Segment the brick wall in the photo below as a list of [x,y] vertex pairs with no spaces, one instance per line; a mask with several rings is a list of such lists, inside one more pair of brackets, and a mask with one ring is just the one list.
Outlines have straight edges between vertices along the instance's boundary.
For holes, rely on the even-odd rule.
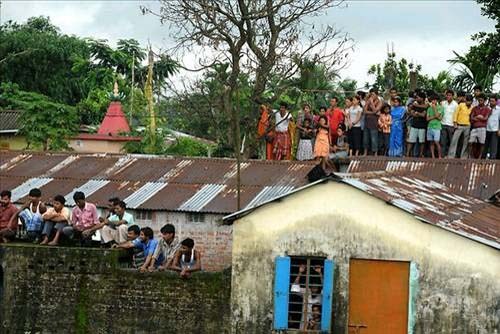
[[222,225],[222,215],[212,214],[205,214],[205,222],[189,222],[187,219],[188,215],[186,213],[176,212],[157,211],[153,213],[151,220],[136,220],[136,223],[141,226],[150,226],[154,231],[157,236],[161,227],[167,223],[173,224],[176,228],[176,234],[180,241],[188,237],[192,238],[195,242],[195,248],[201,252],[203,269],[207,271],[220,271],[231,266],[232,240],[232,226],[228,225]]
[[0,290],[0,333],[182,333],[227,333],[229,321],[230,271],[214,273],[195,273],[189,280],[183,280],[173,273],[151,273],[145,274],[120,268],[118,260],[119,251],[111,250],[68,248],[57,248],[21,245],[0,246],[0,278],[2,286]]

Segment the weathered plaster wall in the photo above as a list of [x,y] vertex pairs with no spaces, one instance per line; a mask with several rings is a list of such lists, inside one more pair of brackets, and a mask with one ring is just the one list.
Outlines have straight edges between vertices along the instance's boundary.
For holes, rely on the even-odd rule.
[[182,280],[176,274],[164,273],[142,274],[138,272],[121,269],[118,260],[118,251],[92,249],[37,247],[12,245],[0,247],[0,263],[3,270],[3,292],[0,302],[0,333],[174,333],[228,333],[229,317],[230,276],[228,272],[194,274],[189,280]]
[[232,308],[233,316],[233,333],[268,333],[272,329],[274,258],[280,255],[321,255],[333,258],[336,263],[334,293],[333,333],[347,333],[348,287],[349,258],[367,258],[415,261],[420,271],[419,284],[420,289],[417,298],[417,315],[415,333],[492,333],[499,332],[500,296],[500,252],[492,248],[418,221],[410,215],[398,209],[346,185],[331,182],[321,184],[258,209],[233,224]]
[[0,134],[0,149],[15,150],[22,150],[26,149],[27,145],[27,143],[25,137],[20,135],[14,134]]

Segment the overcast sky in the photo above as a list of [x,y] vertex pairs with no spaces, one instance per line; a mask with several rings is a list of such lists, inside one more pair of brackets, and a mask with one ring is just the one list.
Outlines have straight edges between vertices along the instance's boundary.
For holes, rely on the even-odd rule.
[[[355,41],[355,50],[351,57],[351,65],[342,72],[342,76],[357,79],[359,87],[371,79],[366,74],[369,65],[384,61],[386,54],[386,43],[394,43],[396,54],[423,66],[423,72],[434,75],[440,71],[449,69],[449,64],[445,61],[453,57],[453,50],[463,54],[471,44],[470,35],[480,31],[494,31],[494,22],[480,15],[480,6],[474,1],[356,1],[347,1],[347,8],[334,8],[325,15],[314,19],[319,22],[333,24],[347,32]],[[135,38],[145,44],[149,39],[154,47],[165,49],[171,46],[168,26],[162,26],[155,16],[143,16],[138,6],[145,5],[155,8],[159,6],[156,1],[36,1],[2,0],[1,22],[9,20],[24,22],[28,17],[41,15],[49,16],[54,24],[59,27],[63,33],[109,40],[113,43],[122,38]]]

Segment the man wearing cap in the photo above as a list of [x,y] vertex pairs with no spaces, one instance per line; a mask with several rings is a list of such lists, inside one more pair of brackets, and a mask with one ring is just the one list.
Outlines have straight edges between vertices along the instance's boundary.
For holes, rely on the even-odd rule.
[[[158,270],[165,270],[170,264],[172,260],[175,253],[180,245],[178,239],[175,235],[175,227],[171,224],[165,224],[160,230],[162,237],[159,241],[157,246],[153,254],[153,259],[150,263],[154,264],[157,259],[163,256],[164,262],[159,266]],[[154,265],[149,266],[149,271],[154,271]]]

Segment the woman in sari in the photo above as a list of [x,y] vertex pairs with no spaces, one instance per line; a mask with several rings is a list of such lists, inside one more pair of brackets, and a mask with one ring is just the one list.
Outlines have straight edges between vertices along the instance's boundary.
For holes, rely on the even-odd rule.
[[270,116],[266,105],[262,104],[259,108],[260,112],[260,117],[258,125],[257,133],[259,140],[261,140],[260,151],[260,155],[263,159],[265,155],[265,160],[272,160],[273,150],[273,132],[270,126]]
[[401,98],[396,96],[393,100],[393,106],[391,110],[392,123],[391,126],[389,145],[389,150],[388,155],[394,157],[402,157],[404,144],[403,139],[404,128],[403,120],[405,113],[405,107],[401,105]]

